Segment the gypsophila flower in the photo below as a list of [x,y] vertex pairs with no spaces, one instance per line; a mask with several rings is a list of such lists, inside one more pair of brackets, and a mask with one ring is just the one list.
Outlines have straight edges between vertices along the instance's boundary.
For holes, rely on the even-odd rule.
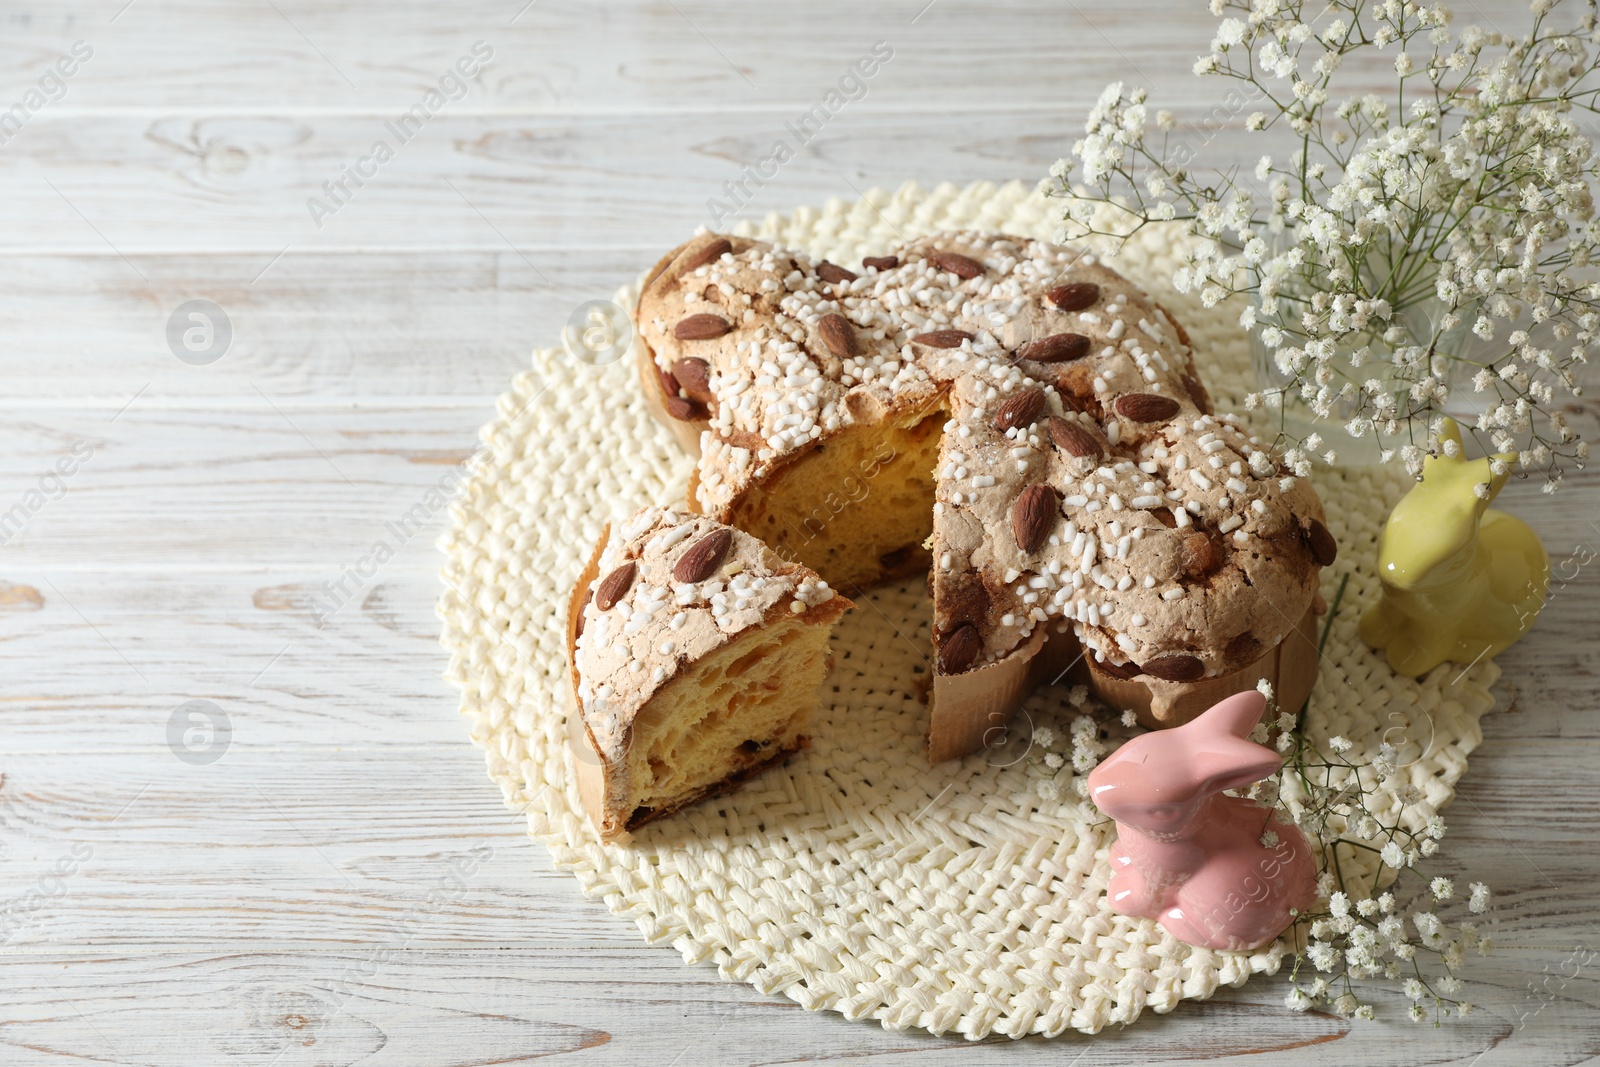
[[1469,910],[1475,914],[1481,914],[1488,909],[1490,902],[1490,892],[1487,886],[1480,882],[1472,882],[1469,887],[1470,891]]
[[1433,879],[1430,884],[1430,890],[1436,900],[1443,901],[1449,900],[1454,895],[1454,887],[1450,879],[1441,876]]
[[1229,47],[1242,43],[1246,30],[1245,24],[1237,18],[1227,18],[1221,22],[1212,44],[1213,51],[1226,51]]
[[[1066,731],[1039,723],[1033,726],[1024,758],[1035,780],[1032,787],[1039,799],[1046,802],[1059,802],[1073,798],[1088,799],[1086,775],[1096,766],[1109,748],[1121,741],[1118,737],[1102,737],[1101,720],[1110,721],[1107,710],[1091,699],[1086,685],[1074,685],[1067,690],[1065,704],[1078,713],[1068,722]],[[1137,724],[1131,712],[1124,712],[1115,719],[1129,729]]]
[[[1455,34],[1447,11],[1385,0],[1369,11],[1359,0],[1332,0],[1314,16],[1296,0],[1216,0],[1219,21],[1210,48],[1194,72],[1243,82],[1262,105],[1243,119],[1247,131],[1287,126],[1298,149],[1283,165],[1266,156],[1241,173],[1194,166],[1192,145],[1150,136],[1144,92],[1111,85],[1093,107],[1070,160],[1052,167],[1050,191],[1070,199],[1066,231],[1120,237],[1134,223],[1173,221],[1201,240],[1186,247],[1173,283],[1208,307],[1242,294],[1252,298],[1239,320],[1258,340],[1282,382],[1247,396],[1247,409],[1276,411],[1285,443],[1296,444],[1287,418],[1292,409],[1374,443],[1376,453],[1416,476],[1440,442],[1416,431],[1445,410],[1455,389],[1472,390],[1485,402],[1473,431],[1496,451],[1515,452],[1520,470],[1542,472],[1546,492],[1588,461],[1587,443],[1560,418],[1566,396],[1579,396],[1578,373],[1600,335],[1600,288],[1586,273],[1600,258],[1600,231],[1590,179],[1600,162],[1589,128],[1600,107],[1600,39],[1592,6],[1579,19],[1542,18],[1525,37],[1466,27]],[[1392,47],[1393,92],[1353,92],[1372,68],[1347,78],[1345,58]],[[1336,463],[1339,449],[1308,445],[1288,463],[1302,477],[1314,462]],[[1156,111],[1155,128],[1169,129],[1170,114]],[[1535,0],[1536,11],[1560,6],[1551,0]]]

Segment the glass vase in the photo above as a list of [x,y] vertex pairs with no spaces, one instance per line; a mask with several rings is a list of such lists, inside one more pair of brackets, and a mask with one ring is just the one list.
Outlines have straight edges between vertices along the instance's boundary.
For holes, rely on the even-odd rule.
[[[1389,355],[1396,347],[1431,344],[1438,335],[1436,370],[1455,391],[1458,364],[1448,356],[1465,332],[1461,326],[1439,333],[1446,308],[1437,297],[1427,297],[1394,314],[1380,329],[1346,336],[1326,364],[1333,371],[1335,389],[1346,380],[1360,387],[1375,378],[1386,392],[1404,391],[1409,387],[1397,377]],[[1372,465],[1380,461],[1380,445],[1373,434],[1353,438],[1344,427],[1357,410],[1354,399],[1335,399],[1327,417],[1319,417],[1300,395],[1296,376],[1280,367],[1261,337],[1259,325],[1250,331],[1252,362],[1257,389],[1282,395],[1282,411],[1274,407],[1268,414],[1290,440],[1302,441],[1315,432],[1323,439],[1319,453],[1332,448],[1340,466]],[[1404,338],[1394,343],[1383,341],[1382,334],[1397,324],[1404,330]],[[1357,365],[1355,354],[1364,347],[1369,351]]]

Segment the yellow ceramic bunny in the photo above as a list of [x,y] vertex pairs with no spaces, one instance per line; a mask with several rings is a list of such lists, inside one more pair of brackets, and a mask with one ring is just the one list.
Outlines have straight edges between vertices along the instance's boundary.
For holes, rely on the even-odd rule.
[[[1425,458],[1422,480],[1403,497],[1385,524],[1379,543],[1379,566],[1384,589],[1381,601],[1362,616],[1358,632],[1369,645],[1385,650],[1389,665],[1400,674],[1419,676],[1446,659],[1466,664],[1506,649],[1531,627],[1543,603],[1549,578],[1548,558],[1538,538],[1526,524],[1508,513],[1487,508],[1510,474],[1493,475],[1488,457],[1469,462],[1460,452],[1461,436],[1455,423],[1447,418],[1439,443],[1454,441],[1458,454]],[[1488,497],[1477,496],[1476,487],[1488,483]]]

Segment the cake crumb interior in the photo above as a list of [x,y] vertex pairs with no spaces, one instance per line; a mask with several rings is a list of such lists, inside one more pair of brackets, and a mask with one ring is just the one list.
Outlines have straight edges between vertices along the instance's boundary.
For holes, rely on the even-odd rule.
[[726,521],[762,539],[780,555],[812,568],[834,587],[852,592],[890,578],[928,570],[929,556],[922,546],[931,533],[938,451],[947,412],[943,406],[912,411],[878,424],[846,429],[747,490]]
[[720,791],[803,744],[807,723],[828,666],[828,627],[809,624],[796,615],[748,631],[696,664],[696,670],[675,680],[652,699],[634,722],[628,784],[629,828]]

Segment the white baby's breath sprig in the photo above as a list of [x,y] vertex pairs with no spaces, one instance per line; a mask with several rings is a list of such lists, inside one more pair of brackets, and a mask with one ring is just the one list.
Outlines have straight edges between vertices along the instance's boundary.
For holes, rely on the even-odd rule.
[[[1111,723],[1102,723],[1105,712],[1090,696],[1086,686],[1076,685],[1066,689],[1066,707],[1062,710],[1072,713],[1065,738],[1049,725],[1034,725],[1026,754],[1036,796],[1046,802],[1069,802],[1081,799],[1085,779],[1117,740],[1110,737]],[[1123,734],[1134,725],[1130,713],[1124,713],[1119,722]]]
[[[1296,917],[1288,1006],[1301,1011],[1322,1004],[1342,1015],[1371,1019],[1377,1012],[1358,983],[1376,979],[1398,982],[1411,1003],[1407,1016],[1414,1021],[1468,1014],[1472,1005],[1458,999],[1459,973],[1469,949],[1486,952],[1493,946],[1471,920],[1449,925],[1440,908],[1458,897],[1453,880],[1439,875],[1425,882],[1414,868],[1435,851],[1446,830],[1443,820],[1411,782],[1393,744],[1381,739],[1375,752],[1363,758],[1352,741],[1336,734],[1320,745],[1307,734],[1305,707],[1296,715],[1281,713],[1270,695],[1263,721],[1273,723],[1286,758],[1282,772],[1251,790],[1254,797],[1278,804],[1280,817],[1299,826],[1315,844],[1319,860],[1319,887],[1326,903]],[[1489,910],[1490,892],[1482,883],[1472,882],[1466,911],[1475,916]],[[1325,644],[1346,593],[1348,578],[1342,581],[1324,625],[1320,647]]]
[[[1294,403],[1356,438],[1374,438],[1380,454],[1417,475],[1437,438],[1429,433],[1458,379],[1481,406],[1467,429],[1487,450],[1513,453],[1516,468],[1540,472],[1552,491],[1568,467],[1582,468],[1588,449],[1561,412],[1561,395],[1580,396],[1579,373],[1600,333],[1600,237],[1590,179],[1598,153],[1576,116],[1600,113],[1600,61],[1595,0],[1585,0],[1573,25],[1555,25],[1559,0],[1537,0],[1526,37],[1468,26],[1456,32],[1446,7],[1389,0],[1215,0],[1218,28],[1195,73],[1232,82],[1245,129],[1276,141],[1251,169],[1212,174],[1199,170],[1171,115],[1149,110],[1143,92],[1111,84],[1089,112],[1084,135],[1052,170],[1051,192],[1067,197],[1067,235],[1123,237],[1151,222],[1180,221],[1197,239],[1173,282],[1208,306],[1247,292],[1240,322],[1255,332],[1287,384],[1253,393],[1246,407],[1283,410]],[[1377,58],[1389,66],[1393,93],[1355,93],[1347,87],[1372,75],[1350,69]],[[1290,450],[1297,470],[1332,454],[1313,446]],[[1300,445],[1281,417],[1286,445]]]
[[[1322,1004],[1343,1015],[1372,1019],[1377,1014],[1360,983],[1376,979],[1397,980],[1411,1005],[1407,1016],[1415,1021],[1467,1014],[1472,1007],[1454,996],[1460,987],[1459,973],[1469,949],[1486,953],[1492,945],[1471,920],[1450,924],[1441,907],[1458,898],[1453,881],[1440,875],[1424,882],[1414,867],[1436,847],[1445,825],[1397,769],[1392,750],[1360,763],[1329,742],[1320,747],[1301,730],[1292,730],[1286,766],[1278,779],[1282,816],[1300,827],[1317,844],[1325,903],[1296,918],[1296,951],[1290,971],[1289,1006],[1301,1011]],[[1474,881],[1466,911],[1479,915],[1490,907],[1489,889]],[[1357,862],[1361,852],[1379,860],[1376,865]]]

